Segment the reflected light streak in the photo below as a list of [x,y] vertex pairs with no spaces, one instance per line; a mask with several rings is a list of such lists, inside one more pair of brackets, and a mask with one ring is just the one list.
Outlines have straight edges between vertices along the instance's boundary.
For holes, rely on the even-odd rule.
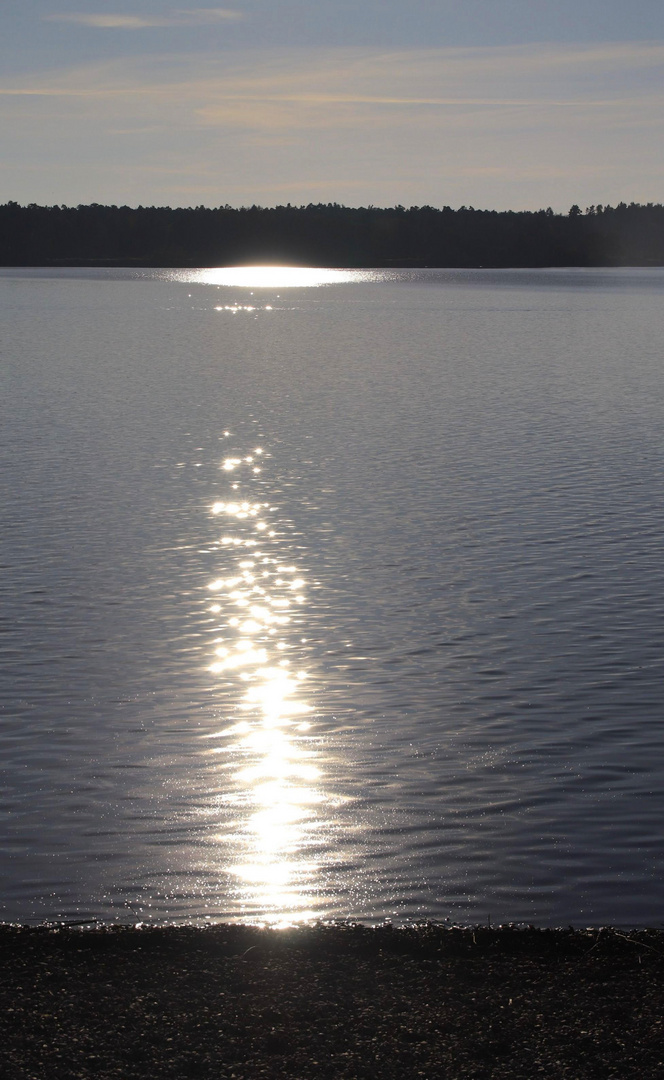
[[364,279],[362,272],[345,270],[272,265],[244,266],[221,268],[214,268],[198,271],[189,280],[211,285],[256,289],[267,288],[307,288],[346,283]]
[[[297,653],[301,637],[288,640],[291,616],[285,613],[295,601],[304,602],[308,583],[300,567],[282,561],[283,553],[273,547],[276,530],[269,528],[271,515],[278,508],[250,497],[251,485],[258,483],[253,462],[264,450],[258,446],[250,453],[224,458],[221,469],[237,478],[235,497],[213,503],[209,509],[213,518],[233,519],[233,534],[217,537],[221,574],[205,586],[216,602],[207,609],[213,619],[215,638],[214,659],[207,669],[231,697],[237,720],[208,737],[222,742],[208,751],[225,757],[219,768],[227,771],[232,788],[223,798],[242,808],[232,841],[237,856],[227,868],[236,878],[246,913],[276,925],[315,918],[314,899],[321,869],[312,857],[315,836],[325,823],[321,770],[311,746],[310,723],[302,720],[313,708],[302,696],[307,673],[300,666]],[[249,546],[258,547],[247,559]],[[218,838],[228,845],[229,836]]]

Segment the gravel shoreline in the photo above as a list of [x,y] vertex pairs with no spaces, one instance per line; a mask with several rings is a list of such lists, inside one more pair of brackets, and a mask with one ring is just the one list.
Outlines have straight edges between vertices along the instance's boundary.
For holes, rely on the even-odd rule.
[[1,999],[0,1075],[5,1080],[69,1080],[73,1078],[248,1080],[259,1077],[293,1080],[407,1080],[412,1077],[451,1080],[535,1080],[610,1080],[664,1078],[664,931],[544,930],[533,928],[451,928],[435,925],[405,928],[340,925],[280,930],[223,924],[204,928],[62,927],[0,927]]

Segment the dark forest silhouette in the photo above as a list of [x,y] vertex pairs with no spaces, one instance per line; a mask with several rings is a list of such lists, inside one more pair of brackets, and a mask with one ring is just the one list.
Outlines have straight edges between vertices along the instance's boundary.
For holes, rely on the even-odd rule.
[[8,204],[0,206],[0,264],[7,266],[119,266],[180,267],[272,263],[336,267],[510,267],[664,265],[664,205],[651,203],[610,206],[572,207],[567,214],[555,214],[551,209],[529,212],[422,207],[348,208],[335,203],[303,206],[179,208],[84,205],[76,207]]

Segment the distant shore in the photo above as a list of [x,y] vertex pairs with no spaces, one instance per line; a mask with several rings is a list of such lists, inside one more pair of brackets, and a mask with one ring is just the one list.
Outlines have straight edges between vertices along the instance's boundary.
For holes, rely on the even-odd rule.
[[247,1080],[251,1078],[401,1080],[413,1077],[485,1080],[661,1079],[664,1074],[664,930],[541,930],[533,928],[450,928],[433,925],[398,929],[349,925],[274,930],[218,924],[207,928],[0,927],[3,1035],[0,1041],[0,1075],[11,1080],[68,1080],[72,1078]]
[[664,265],[664,205],[635,203],[610,206],[571,207],[567,214],[555,214],[551,209],[517,212],[429,206],[348,208],[335,203],[303,206],[190,208],[106,206],[95,204],[73,207],[8,204],[0,205],[0,267],[150,267],[179,268],[277,263],[315,267],[359,269],[604,267]]

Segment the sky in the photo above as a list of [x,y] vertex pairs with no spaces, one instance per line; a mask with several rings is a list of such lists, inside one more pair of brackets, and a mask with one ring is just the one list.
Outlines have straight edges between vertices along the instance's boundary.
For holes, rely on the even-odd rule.
[[235,206],[337,202],[348,206],[443,205],[496,209],[568,209],[571,204],[664,201],[664,4],[657,0],[443,0],[228,0],[229,7],[199,7],[153,0],[2,0],[0,49],[0,202],[78,205],[93,202],[122,205]]

